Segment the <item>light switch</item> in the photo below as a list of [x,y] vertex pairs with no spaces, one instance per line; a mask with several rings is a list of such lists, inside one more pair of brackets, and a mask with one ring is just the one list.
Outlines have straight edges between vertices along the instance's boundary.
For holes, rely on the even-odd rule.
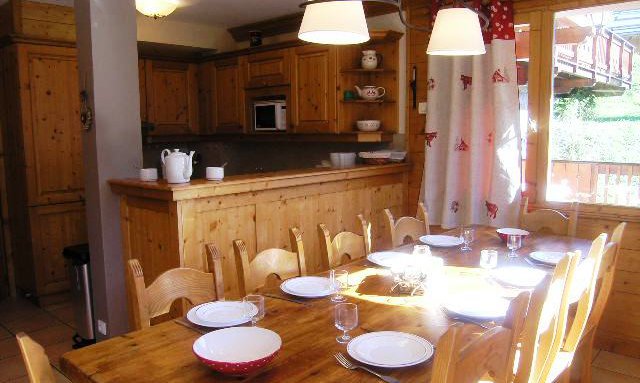
[[428,114],[427,113],[427,102],[419,102],[418,105],[418,113],[424,115]]

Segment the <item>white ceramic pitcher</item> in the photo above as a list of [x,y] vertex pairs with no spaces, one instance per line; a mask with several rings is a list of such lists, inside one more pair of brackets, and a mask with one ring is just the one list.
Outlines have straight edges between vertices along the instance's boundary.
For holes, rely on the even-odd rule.
[[192,151],[188,154],[180,152],[179,149],[174,149],[172,153],[169,149],[164,149],[161,154],[161,160],[163,165],[164,175],[168,183],[188,183],[193,172],[192,161],[195,151]]

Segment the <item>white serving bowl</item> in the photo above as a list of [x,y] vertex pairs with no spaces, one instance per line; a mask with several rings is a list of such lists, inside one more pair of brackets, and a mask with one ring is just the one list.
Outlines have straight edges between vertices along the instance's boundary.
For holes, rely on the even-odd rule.
[[380,128],[381,124],[381,120],[360,120],[355,123],[359,131],[370,132],[376,131]]
[[274,359],[281,347],[282,343],[280,336],[276,333],[270,330],[258,327],[230,327],[205,334],[196,340],[193,345],[193,351],[199,360],[211,368],[224,374],[241,376],[249,374],[265,366]]

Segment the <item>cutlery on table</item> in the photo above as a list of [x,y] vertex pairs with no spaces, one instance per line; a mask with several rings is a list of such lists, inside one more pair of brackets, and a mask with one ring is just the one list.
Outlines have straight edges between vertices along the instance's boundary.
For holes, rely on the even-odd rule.
[[533,260],[528,257],[524,257],[524,260],[531,265],[535,267],[545,268],[549,269],[550,268],[554,268],[554,266],[548,265],[541,262],[537,262]]
[[304,305],[309,305],[309,302],[297,299],[287,297],[275,294],[267,293],[262,293],[263,296],[268,297],[274,299],[278,299]]
[[472,318],[461,317],[455,316],[457,317],[450,317],[451,320],[461,322],[477,325],[478,326],[488,330],[496,326],[491,326],[482,322],[471,319]]
[[382,380],[388,383],[400,383],[400,381],[392,377],[383,375],[376,372],[368,368],[361,365],[354,364],[349,360],[341,353],[336,353],[334,356],[339,363],[341,365],[345,368],[351,370],[360,369],[370,373],[371,374],[376,376]]
[[174,320],[174,322],[187,328],[197,332],[201,334],[206,334],[212,330],[205,329],[191,323],[187,320],[180,318]]

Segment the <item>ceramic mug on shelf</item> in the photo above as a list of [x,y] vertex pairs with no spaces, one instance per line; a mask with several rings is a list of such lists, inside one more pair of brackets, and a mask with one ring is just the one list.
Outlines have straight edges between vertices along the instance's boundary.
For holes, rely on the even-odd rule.
[[144,168],[140,169],[139,177],[141,181],[149,182],[150,181],[157,181],[158,179],[158,170],[155,168]]
[[207,167],[206,170],[206,176],[207,180],[211,180],[218,181],[222,180],[224,177],[224,168],[222,167]]

